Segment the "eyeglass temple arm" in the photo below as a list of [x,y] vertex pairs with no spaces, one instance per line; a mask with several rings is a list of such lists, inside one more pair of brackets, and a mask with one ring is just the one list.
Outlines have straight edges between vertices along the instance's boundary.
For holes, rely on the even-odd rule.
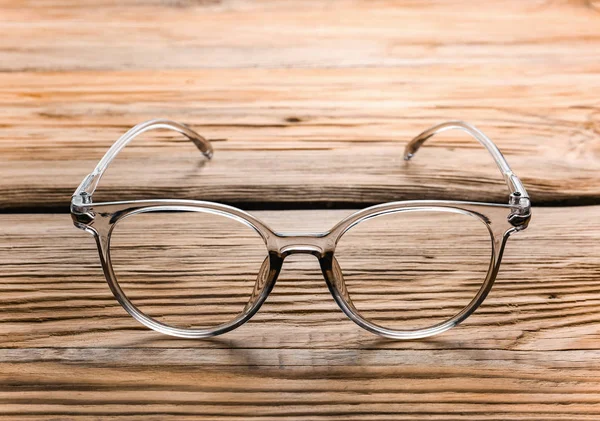
[[423,144],[423,143],[436,134],[447,130],[451,130],[455,129],[465,131],[481,143],[488,151],[494,159],[507,184],[512,197],[529,198],[528,194],[520,179],[513,173],[506,160],[496,145],[484,134],[475,127],[467,123],[460,121],[450,121],[435,126],[423,132],[410,141],[405,148],[404,157],[407,161],[411,159]]
[[206,139],[185,125],[165,119],[154,119],[136,125],[120,137],[105,154],[96,167],[82,182],[75,192],[73,196],[82,198],[84,202],[89,201],[97,186],[103,174],[109,165],[123,148],[129,144],[135,137],[145,132],[156,129],[168,129],[176,131],[182,134],[192,141],[201,152],[210,160],[213,155],[213,149],[211,143]]

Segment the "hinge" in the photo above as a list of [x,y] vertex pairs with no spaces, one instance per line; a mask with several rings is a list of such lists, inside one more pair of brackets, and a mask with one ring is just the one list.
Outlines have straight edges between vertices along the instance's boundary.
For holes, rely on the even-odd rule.
[[511,211],[508,217],[508,222],[519,230],[525,229],[528,225],[531,218],[531,204],[529,198],[522,196],[519,192],[511,193],[509,200],[509,204],[511,207]]
[[74,224],[77,228],[84,229],[94,220],[95,216],[93,212],[89,210],[88,205],[92,203],[91,196],[84,192],[82,192],[73,196],[71,202],[71,214]]

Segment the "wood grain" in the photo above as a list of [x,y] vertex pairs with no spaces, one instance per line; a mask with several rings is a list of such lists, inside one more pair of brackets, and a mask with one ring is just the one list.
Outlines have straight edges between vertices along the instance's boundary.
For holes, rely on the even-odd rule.
[[116,138],[135,123],[162,116],[185,122],[214,141],[216,158],[208,164],[177,136],[162,134],[136,141],[112,167],[98,192],[110,199],[165,197],[215,200],[255,207],[310,206],[352,206],[409,198],[454,198],[505,202],[507,196],[491,160],[475,142],[463,136],[445,136],[427,146],[409,166],[400,159],[406,141],[431,125],[451,119],[463,119],[477,125],[497,143],[528,188],[536,204],[598,204],[600,196],[599,102],[600,72],[595,52],[600,49],[597,33],[600,17],[595,3],[570,1],[536,2],[501,1],[473,8],[468,2],[443,2],[341,1],[332,3],[259,1],[53,2],[4,2],[0,26],[3,35],[0,46],[0,210],[67,209],[69,196]]
[[[143,328],[125,313],[111,295],[101,273],[92,237],[72,227],[67,215],[0,215],[1,283],[3,302],[0,319],[0,415],[5,418],[44,419],[49,417],[74,419],[103,418],[112,415],[122,419],[281,419],[340,419],[409,420],[418,419],[537,420],[596,419],[600,414],[600,373],[597,369],[600,303],[596,284],[600,274],[599,207],[537,209],[530,228],[510,239],[496,285],[482,307],[462,325],[432,339],[407,342],[386,340],[367,333],[345,318],[328,293],[316,261],[310,256],[290,257],[269,299],[255,317],[243,327],[216,339],[192,341],[169,338]],[[351,211],[329,211],[254,212],[275,229],[301,232],[325,230]],[[386,232],[374,232],[374,242]]]
[[[596,420],[600,418],[600,288],[600,207],[576,207],[571,205],[600,205],[600,69],[599,2],[584,0],[466,2],[452,1],[338,0],[334,1],[160,0],[142,1],[0,0],[0,213],[0,419],[245,420]],[[314,257],[290,256],[270,298],[251,322],[222,337],[195,342],[166,337],[143,328],[116,303],[103,278],[92,238],[73,227],[67,211],[71,193],[119,135],[137,122],[159,117],[182,121],[212,140],[216,157],[208,163],[183,138],[164,132],[149,134],[125,149],[105,176],[94,199],[188,198],[221,201],[263,210],[255,213],[279,231],[325,231],[354,208],[377,202],[406,199],[459,199],[506,202],[506,189],[490,157],[476,142],[461,135],[445,134],[429,142],[409,164],[402,160],[403,145],[419,132],[444,120],[461,119],[475,124],[497,143],[537,204],[530,229],[510,239],[497,283],[482,307],[460,327],[428,340],[401,342],[374,337],[347,320],[329,295]],[[162,275],[170,268],[159,252],[174,244],[167,242],[160,248],[149,248]],[[180,264],[198,264],[190,249],[182,247],[173,256]],[[358,248],[381,247],[384,226]],[[243,276],[246,267],[231,265],[220,276]],[[121,267],[126,275],[138,267],[131,258]],[[370,311],[389,317],[380,299]],[[231,304],[239,298],[213,286]],[[481,251],[471,249],[462,255],[467,262]],[[373,298],[373,291],[357,284],[358,292]],[[230,244],[238,238],[223,236],[218,240]],[[196,231],[182,232],[194,243]],[[241,262],[252,261],[245,247]],[[159,311],[165,301],[150,301]]]
[[[213,141],[216,155],[209,163],[180,137],[166,132],[136,140],[111,167],[97,193],[104,199],[161,198],[191,198],[254,204],[275,203],[334,203],[355,205],[410,198],[453,198],[495,201],[506,201],[506,190],[492,160],[476,142],[465,135],[443,134],[426,146],[410,164],[402,160],[403,147],[409,139],[435,123],[458,117],[472,121],[497,142],[518,175],[522,177],[536,204],[595,203],[600,195],[600,166],[595,87],[600,88],[600,78],[573,78],[550,78],[541,85],[538,75],[515,80],[510,92],[503,78],[473,80],[466,71],[463,79],[443,81],[443,67],[435,74],[423,74],[419,71],[361,70],[287,71],[255,70],[239,78],[236,72],[168,72],[160,82],[152,72],[49,74],[5,74],[1,78],[9,85],[0,96],[0,157],[3,176],[0,180],[0,206],[5,209],[45,207],[66,209],[70,195],[118,136],[137,123],[160,115],[187,123]],[[542,97],[532,114],[532,100],[515,95],[521,84],[536,85]],[[471,93],[455,88],[472,84]],[[572,91],[572,96],[564,96],[561,86]],[[486,105],[478,99],[491,96]],[[229,81],[237,78],[237,89]]]
[[[2,30],[3,36],[0,53],[0,69],[5,71],[138,69],[269,68],[427,67],[434,63],[461,65],[521,67],[522,63],[551,70],[597,68],[599,7],[596,1],[570,0],[531,2],[501,0],[475,8],[469,0],[416,2],[410,1],[376,0],[318,2],[262,0],[258,1],[224,0],[194,0],[112,1],[42,0],[22,2],[3,0]],[[530,68],[520,67],[525,73]]]

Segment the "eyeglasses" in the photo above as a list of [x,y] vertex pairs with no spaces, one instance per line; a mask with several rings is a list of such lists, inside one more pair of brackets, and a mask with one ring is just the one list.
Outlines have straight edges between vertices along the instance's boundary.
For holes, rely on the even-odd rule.
[[375,334],[396,339],[417,339],[444,332],[463,321],[475,311],[490,291],[497,275],[506,241],[510,235],[527,227],[531,217],[531,205],[525,188],[494,143],[476,128],[463,122],[449,122],[438,125],[418,135],[406,146],[404,158],[410,160],[426,140],[437,133],[453,129],[462,130],[478,140],[494,158],[508,186],[510,194],[507,204],[421,200],[384,203],[355,212],[326,232],[310,234],[282,234],[271,229],[256,217],[234,207],[212,202],[189,200],[143,200],[95,203],[92,196],[104,172],[120,151],[138,135],[153,129],[172,129],[184,135],[209,159],[214,155],[210,142],[183,124],[165,120],[152,120],[136,126],[120,137],[76,190],[71,200],[71,213],[75,226],[92,234],[95,238],[103,271],[112,293],[128,313],[145,326],[165,334],[188,338],[205,338],[225,333],[242,325],[257,312],[273,288],[287,256],[302,253],[316,256],[330,292],[342,311],[359,326]]

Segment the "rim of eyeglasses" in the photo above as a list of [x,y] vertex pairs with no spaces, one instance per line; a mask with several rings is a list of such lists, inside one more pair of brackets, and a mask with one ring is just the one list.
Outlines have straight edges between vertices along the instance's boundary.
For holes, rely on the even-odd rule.
[[[86,176],[73,195],[71,202],[71,212],[75,226],[94,235],[105,277],[114,296],[130,315],[149,328],[170,335],[188,338],[203,338],[222,334],[238,327],[247,321],[259,310],[274,286],[286,256],[295,253],[307,253],[315,255],[318,259],[327,285],[334,299],[343,312],[354,322],[368,331],[385,337],[397,339],[415,339],[427,337],[446,331],[464,320],[476,310],[490,291],[497,275],[506,241],[511,234],[526,228],[531,218],[531,203],[523,184],[513,172],[495,144],[477,129],[463,122],[449,122],[435,126],[416,137],[405,147],[405,159],[409,160],[426,140],[435,134],[446,130],[455,129],[466,131],[481,143],[493,156],[510,190],[508,204],[497,204],[477,202],[420,200],[383,203],[357,211],[341,221],[328,231],[320,233],[298,235],[294,234],[288,235],[276,232],[254,216],[237,208],[218,203],[202,201],[161,199],[95,203],[92,196],[105,170],[115,157],[129,142],[142,133],[157,128],[173,129],[190,138],[209,160],[214,155],[210,142],[184,125],[166,120],[152,120],[136,126],[119,138],[98,164],[93,172]],[[483,222],[489,230],[492,244],[492,253],[487,275],[475,297],[459,312],[445,321],[425,328],[400,330],[386,328],[364,318],[354,306],[345,288],[342,272],[335,257],[336,244],[346,231],[365,220],[390,213],[409,210],[430,210],[459,212],[475,217]],[[268,254],[258,273],[254,292],[244,309],[234,320],[206,329],[190,329],[175,327],[161,322],[147,315],[131,302],[121,288],[112,266],[110,254],[110,242],[112,231],[117,224],[125,218],[138,213],[152,212],[158,210],[214,213],[234,219],[250,227],[260,234],[267,248]]]

